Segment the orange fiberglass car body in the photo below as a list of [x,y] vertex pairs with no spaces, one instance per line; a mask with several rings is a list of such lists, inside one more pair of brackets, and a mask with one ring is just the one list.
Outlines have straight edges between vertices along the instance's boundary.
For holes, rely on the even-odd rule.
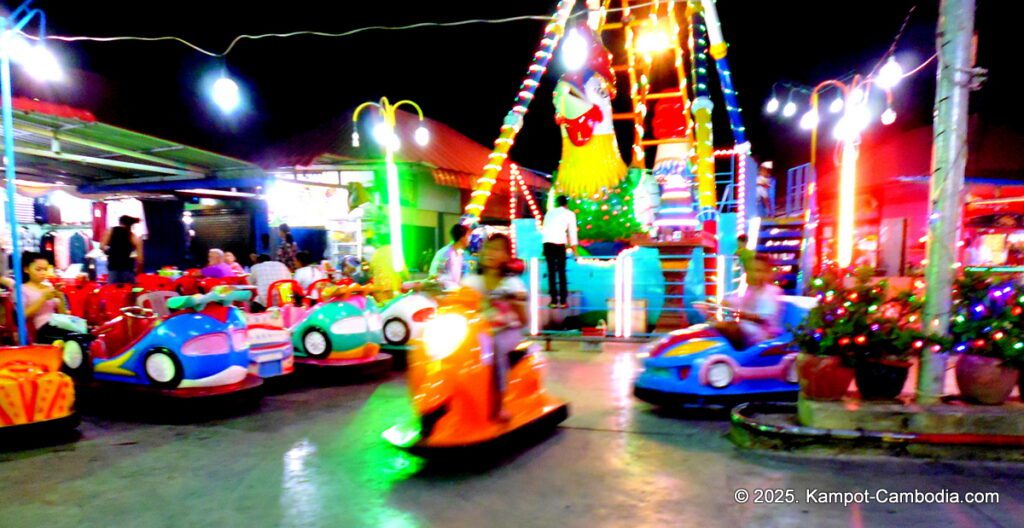
[[0,431],[44,423],[73,420],[75,416],[73,411],[75,398],[74,386],[71,378],[59,370],[62,363],[62,352],[57,346],[40,346],[0,347]]
[[494,374],[489,349],[481,345],[491,339],[491,329],[480,308],[483,300],[479,293],[464,288],[441,299],[437,315],[428,322],[421,340],[416,340],[409,357],[408,378],[414,408],[420,422],[411,426],[398,425],[386,431],[383,436],[395,446],[420,454],[460,448],[483,447],[518,433],[553,428],[568,417],[568,405],[548,394],[541,381],[545,363],[539,350],[523,346],[511,355],[506,387],[503,398],[503,409],[510,417],[508,421],[494,420],[492,416]]

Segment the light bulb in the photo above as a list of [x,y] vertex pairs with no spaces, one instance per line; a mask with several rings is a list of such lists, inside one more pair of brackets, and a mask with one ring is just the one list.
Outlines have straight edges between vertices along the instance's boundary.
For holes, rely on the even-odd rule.
[[421,146],[426,146],[430,140],[430,136],[429,131],[426,127],[421,125],[415,130],[414,135],[414,139],[417,144]]
[[837,123],[833,133],[836,139],[844,141],[851,141],[857,138],[868,126],[871,118],[869,110],[863,105],[859,105],[855,107],[850,107],[846,113]]
[[773,96],[768,102],[766,106],[765,111],[769,114],[773,114],[778,111],[780,104],[779,100]]
[[841,96],[837,96],[832,102],[829,107],[829,111],[832,113],[838,113],[842,110],[844,106],[844,102]]
[[801,118],[799,124],[800,128],[806,130],[810,130],[816,127],[819,121],[819,117],[816,111],[812,109],[805,113]]
[[903,76],[903,69],[891,55],[886,63],[881,67],[874,82],[881,88],[886,89],[891,89],[899,83]]
[[239,88],[236,82],[226,76],[222,76],[215,81],[212,88],[212,98],[215,104],[225,113],[230,113],[237,109],[241,102],[241,97]]
[[352,135],[352,148],[356,148],[360,147],[360,140],[358,132],[353,132]]
[[888,107],[881,115],[880,119],[883,125],[888,125],[893,124],[896,118],[896,114],[895,111]]
[[63,73],[56,58],[50,50],[45,46],[41,44],[37,44],[24,50],[19,50],[16,52],[25,58],[21,62],[22,66],[28,74],[37,80],[42,81],[60,81],[63,77]]
[[852,90],[849,95],[849,99],[848,103],[851,105],[857,105],[863,102],[865,98],[865,92],[863,88],[857,87]]
[[797,111],[797,106],[794,102],[790,101],[783,107],[782,116],[788,118],[794,116]]
[[384,122],[379,122],[374,127],[372,131],[372,135],[375,142],[381,145],[386,145],[392,133],[390,127]]
[[569,71],[575,71],[580,69],[584,66],[588,59],[588,46],[586,41],[582,35],[575,29],[571,29],[565,37],[562,43],[562,56],[563,66]]
[[638,52],[645,53],[656,53],[668,49],[671,45],[670,37],[664,29],[660,27],[644,30],[638,37],[636,41],[635,47]]

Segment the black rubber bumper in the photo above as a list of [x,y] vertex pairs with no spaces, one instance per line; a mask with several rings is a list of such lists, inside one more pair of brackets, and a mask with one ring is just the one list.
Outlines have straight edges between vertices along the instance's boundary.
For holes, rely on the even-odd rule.
[[791,391],[714,395],[701,395],[686,393],[665,392],[641,387],[634,387],[634,396],[643,401],[661,407],[679,407],[728,409],[743,403],[754,402],[788,402],[797,401],[798,390]]

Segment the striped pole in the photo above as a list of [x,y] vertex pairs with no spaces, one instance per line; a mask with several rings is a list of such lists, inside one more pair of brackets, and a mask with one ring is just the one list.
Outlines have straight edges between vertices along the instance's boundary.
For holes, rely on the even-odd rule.
[[733,85],[730,70],[727,59],[727,44],[724,39],[719,18],[714,0],[701,0],[703,15],[710,45],[710,53],[715,61],[734,139],[735,144],[740,145],[746,143],[745,128],[742,122],[741,111]]
[[576,0],[560,0],[552,17],[545,30],[545,34],[529,68],[526,77],[521,85],[514,105],[505,118],[498,137],[482,173],[478,178],[464,212],[463,223],[473,224],[482,214],[498,176],[507,160],[509,152],[516,136],[523,124],[524,119],[539,83],[547,68],[556,46],[564,32],[568,20]]

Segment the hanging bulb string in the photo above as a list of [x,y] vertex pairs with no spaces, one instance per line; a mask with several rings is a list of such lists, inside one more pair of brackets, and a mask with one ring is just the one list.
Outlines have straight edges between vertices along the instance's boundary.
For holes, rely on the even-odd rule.
[[[908,11],[899,29],[887,51],[881,56],[865,79],[867,81],[873,80],[875,73],[888,58],[894,54],[898,45],[905,33],[908,27],[913,14],[917,10],[917,5],[913,5]],[[784,81],[780,81],[775,84],[780,86],[793,92],[809,94],[813,94],[814,88],[803,84],[793,83]],[[936,53],[917,66],[902,75],[901,79],[914,75],[926,67],[939,55]],[[836,80],[847,83],[857,75],[855,71],[851,71],[842,76],[836,78]]]
[[908,11],[899,29],[890,46],[883,56],[878,61],[872,69],[869,75],[869,77],[873,76],[885,61],[889,57],[895,53],[897,46],[909,25],[911,19],[918,6],[914,4]]
[[[272,33],[252,35],[244,34],[234,37],[223,52],[210,51],[181,37],[171,35],[150,37],[130,35],[103,37],[80,35],[34,35],[19,31],[24,37],[34,40],[53,40],[65,42],[98,42],[102,43],[128,41],[153,42],[170,41],[182,44],[198,52],[211,57],[225,57],[243,40],[258,40],[270,38],[288,38],[306,36],[330,38],[342,38],[372,31],[401,31],[428,28],[441,28],[483,24],[501,24],[525,21],[539,21],[546,22],[550,20],[550,15],[524,15],[519,16],[491,19],[471,19],[447,22],[423,22],[399,26],[371,25],[337,33],[307,30],[282,33]],[[633,5],[628,8],[608,8],[605,12],[617,12],[626,10],[659,5],[662,0],[653,0],[642,4]],[[590,10],[582,10],[570,15],[570,19],[587,16]]]

